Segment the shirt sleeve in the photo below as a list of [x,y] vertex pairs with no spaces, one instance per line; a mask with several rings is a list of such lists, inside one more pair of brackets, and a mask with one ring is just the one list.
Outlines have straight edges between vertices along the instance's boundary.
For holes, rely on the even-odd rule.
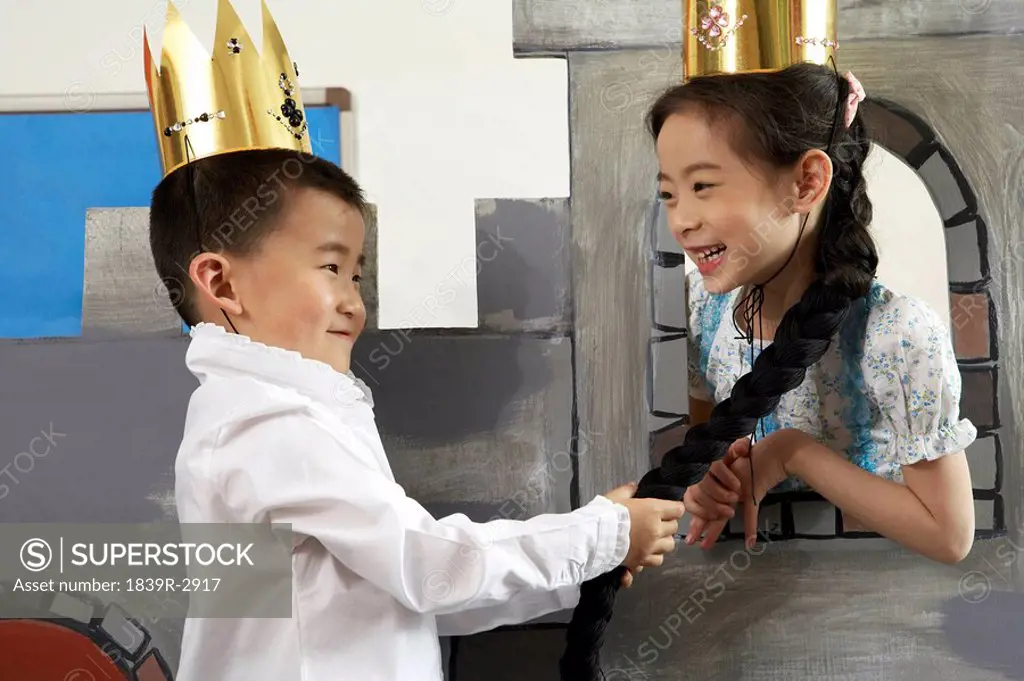
[[533,590],[521,592],[506,602],[495,606],[487,606],[454,613],[440,615],[436,619],[439,636],[465,636],[492,630],[501,626],[520,624],[559,611],[575,608],[579,601],[580,589],[578,585],[571,585],[552,590]]
[[[415,612],[438,615],[505,605],[521,596],[519,616],[531,617],[558,603],[557,598],[540,595],[580,584],[622,564],[628,549],[630,521],[627,508],[600,496],[571,513],[541,515],[525,520],[498,519],[483,524],[470,521],[463,513],[436,519],[375,464],[375,433],[363,432],[357,425],[336,435],[303,406],[277,413],[240,419],[221,430],[211,458],[211,473],[228,509],[243,521],[289,524],[294,534],[316,538],[338,561]],[[499,617],[490,612],[490,621],[511,621],[517,612],[515,603]],[[531,603],[530,593],[549,606],[539,607]]]
[[960,416],[961,377],[948,327],[935,311],[924,302],[907,296],[898,296],[872,321],[865,351],[874,391],[884,426],[892,431],[886,458],[898,465],[908,465],[925,460],[932,460],[964,450],[976,439],[977,431],[971,421]]
[[687,319],[687,369],[689,393],[690,397],[707,402],[714,401],[705,376],[700,366],[700,349],[702,325],[702,314],[707,295],[703,285],[702,278],[696,270],[686,273],[685,299]]

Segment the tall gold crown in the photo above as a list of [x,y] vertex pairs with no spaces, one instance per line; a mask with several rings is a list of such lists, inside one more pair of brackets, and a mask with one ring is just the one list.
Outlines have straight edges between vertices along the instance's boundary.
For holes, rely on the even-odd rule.
[[802,62],[826,64],[839,48],[836,31],[837,0],[684,0],[683,62],[684,78],[720,74],[774,71]]
[[262,5],[263,47],[258,52],[229,0],[219,0],[213,54],[203,48],[172,3],[168,2],[159,71],[153,61],[148,36],[144,34],[144,57],[148,95],[156,130],[164,176],[190,161],[222,153],[252,149],[281,148],[312,153],[305,113],[298,86],[298,68],[290,58],[280,33],[264,1]]

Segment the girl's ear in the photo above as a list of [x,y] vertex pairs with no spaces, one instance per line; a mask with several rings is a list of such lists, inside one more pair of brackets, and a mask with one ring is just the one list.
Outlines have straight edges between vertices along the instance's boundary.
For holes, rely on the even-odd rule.
[[824,200],[831,183],[833,168],[830,157],[823,151],[818,149],[812,149],[804,154],[795,166],[795,184],[796,194],[794,198],[793,210],[798,213],[809,213]]
[[195,287],[198,298],[235,316],[242,314],[243,309],[230,261],[218,253],[202,252],[193,259],[189,267],[189,275]]

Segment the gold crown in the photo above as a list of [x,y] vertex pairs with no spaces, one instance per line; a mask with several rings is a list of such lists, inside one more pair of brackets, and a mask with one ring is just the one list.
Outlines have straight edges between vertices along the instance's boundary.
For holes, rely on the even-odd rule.
[[683,66],[685,79],[706,75],[774,71],[802,62],[825,64],[839,47],[836,32],[836,0],[684,0]]
[[264,0],[262,4],[263,48],[258,52],[229,0],[219,0],[213,55],[203,48],[172,3],[168,2],[159,72],[153,60],[147,37],[144,33],[144,57],[148,95],[156,130],[164,177],[187,162],[217,154],[250,149],[281,148],[311,153],[305,113],[298,86],[298,69],[288,55],[284,42]]

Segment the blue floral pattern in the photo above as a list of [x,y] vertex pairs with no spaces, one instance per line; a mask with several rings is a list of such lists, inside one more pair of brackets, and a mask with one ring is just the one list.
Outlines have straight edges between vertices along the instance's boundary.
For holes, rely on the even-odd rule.
[[[974,424],[959,415],[961,379],[947,325],[924,301],[895,293],[876,281],[869,295],[854,304],[836,340],[825,354],[808,372],[801,386],[783,396],[775,413],[763,419],[757,433],[758,438],[781,428],[798,428],[847,458],[862,469],[896,481],[902,481],[901,466],[965,450],[978,436]],[[727,398],[738,378],[750,370],[765,343],[755,340],[752,348],[736,331],[731,316],[739,295],[739,289],[721,295],[708,293],[698,272],[687,273],[688,365],[690,395],[715,404]],[[775,490],[807,489],[800,481],[790,479]]]

